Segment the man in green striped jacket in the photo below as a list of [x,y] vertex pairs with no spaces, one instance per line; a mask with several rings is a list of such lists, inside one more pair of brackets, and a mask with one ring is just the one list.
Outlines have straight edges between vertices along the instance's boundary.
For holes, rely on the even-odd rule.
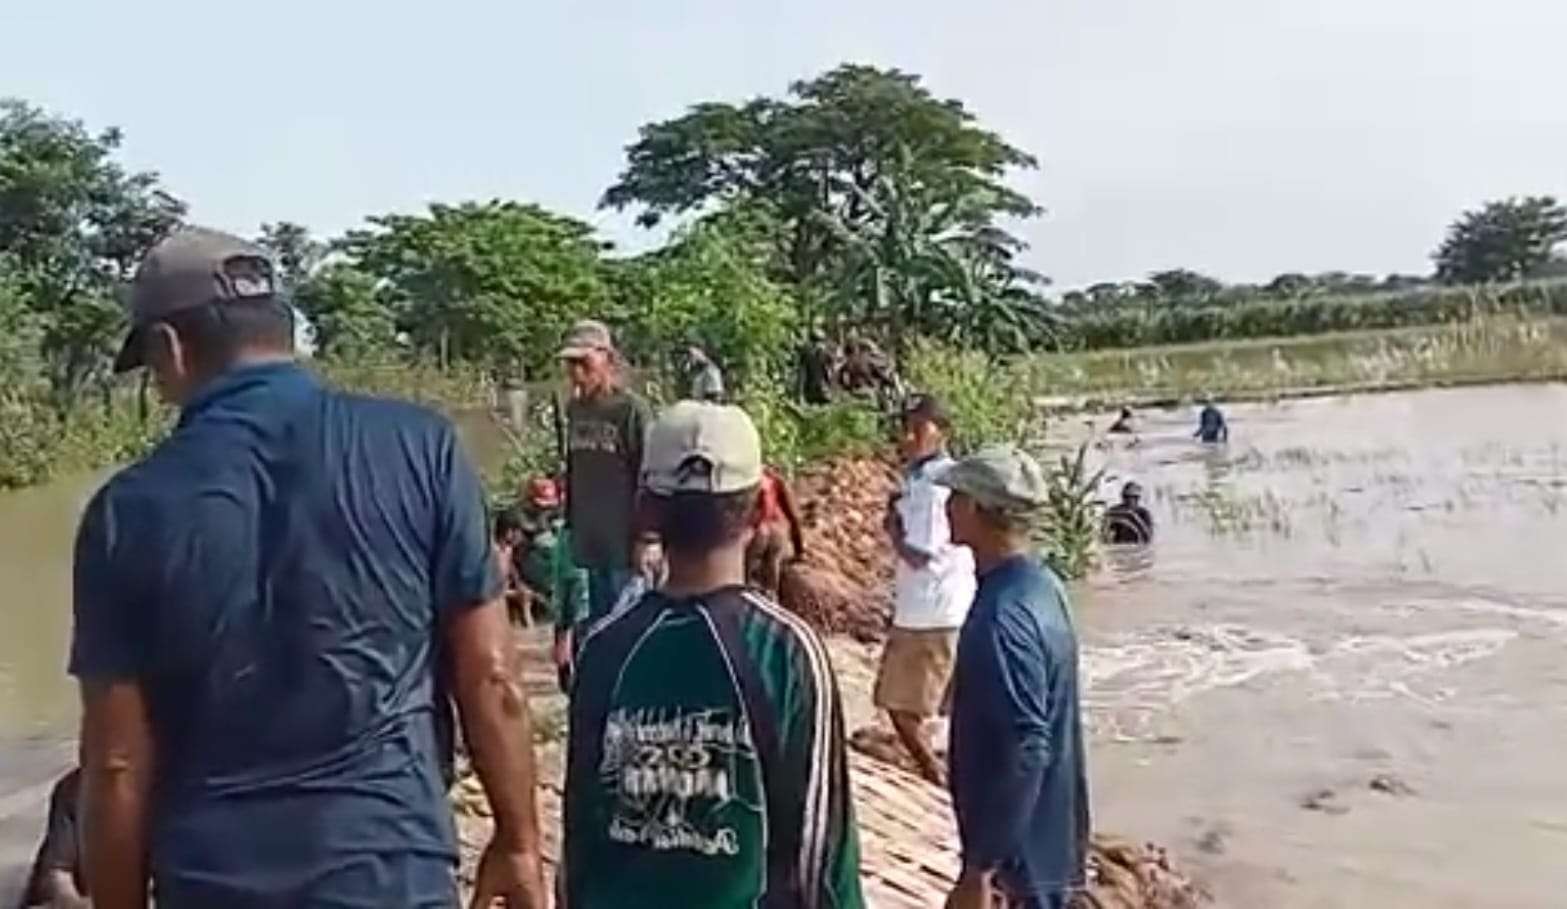
[[823,644],[809,627],[765,596],[744,586],[744,549],[756,518],[762,461],[757,431],[742,410],[686,401],[667,411],[648,433],[641,478],[647,511],[661,534],[668,561],[668,579],[659,589],[622,602],[586,630],[573,685],[565,803],[564,902],[568,909],[620,907],[862,909],[859,878],[859,853],[850,795],[839,690]]

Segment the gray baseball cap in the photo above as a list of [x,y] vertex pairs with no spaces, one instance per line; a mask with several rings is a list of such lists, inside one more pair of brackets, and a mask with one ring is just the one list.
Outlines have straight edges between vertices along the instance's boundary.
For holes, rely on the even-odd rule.
[[595,351],[613,352],[615,350],[611,329],[601,321],[585,319],[575,323],[565,337],[559,357],[564,360],[580,359]]
[[641,481],[645,488],[657,495],[669,495],[685,492],[724,494],[738,492],[755,487],[761,483],[763,467],[759,434],[749,416],[738,407],[691,401],[676,404],[661,414],[649,430],[644,448]]
[[114,363],[115,372],[123,372],[144,366],[142,336],[144,329],[179,312],[215,303],[277,298],[282,291],[270,256],[263,248],[234,236],[206,228],[184,227],[155,246],[140,264],[131,287],[127,305],[131,329]]
[[949,466],[933,479],[937,484],[968,496],[984,508],[1009,513],[1026,513],[1039,510],[1047,503],[1049,494],[1047,479],[1042,468],[1032,457],[1014,446],[995,446],[986,448]]

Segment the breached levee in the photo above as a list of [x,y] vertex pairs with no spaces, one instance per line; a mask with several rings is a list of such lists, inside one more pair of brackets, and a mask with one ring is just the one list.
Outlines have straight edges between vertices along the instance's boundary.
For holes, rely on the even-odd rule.
[[[828,634],[845,634],[864,642],[883,638],[891,611],[892,563],[882,526],[887,501],[896,488],[896,471],[883,461],[845,458],[806,470],[795,484],[806,535],[807,559],[785,571],[782,603]],[[862,848],[862,871],[868,894],[876,906],[912,909],[942,905],[959,869],[959,851],[948,793],[901,767],[901,754],[880,736],[854,735],[851,769]],[[1088,863],[1089,889],[1073,903],[1079,909],[1189,909],[1209,903],[1208,893],[1174,867],[1165,848],[1095,833]]]

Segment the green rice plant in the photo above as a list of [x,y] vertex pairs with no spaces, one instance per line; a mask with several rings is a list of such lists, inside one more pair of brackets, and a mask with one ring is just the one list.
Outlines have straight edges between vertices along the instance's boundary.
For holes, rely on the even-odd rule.
[[1048,486],[1047,500],[1038,528],[1037,540],[1049,565],[1063,578],[1076,579],[1085,576],[1096,564],[1102,535],[1103,519],[1098,493],[1105,473],[1104,468],[1091,469],[1087,460],[1089,446],[1085,443],[1077,448],[1075,455],[1061,455],[1055,467],[1046,471]]

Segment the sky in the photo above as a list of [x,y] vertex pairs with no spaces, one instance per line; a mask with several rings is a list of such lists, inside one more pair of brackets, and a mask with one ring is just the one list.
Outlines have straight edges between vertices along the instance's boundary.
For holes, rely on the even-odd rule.
[[855,0],[574,2],[287,0],[241,5],[220,0],[0,0],[0,91],[125,134],[124,161],[158,171],[199,222],[251,235],[263,221],[294,220],[328,236],[357,225],[367,214],[418,211],[430,202],[503,197],[531,201],[586,219],[624,249],[655,242],[626,216],[595,209],[641,123],[678,115],[692,102],[781,94],[791,82],[851,61],[919,72],[935,94],[962,99],[988,127],[1040,158],[1041,167],[1011,180],[1047,209],[1043,217],[1020,225],[1030,263],[1067,288],[1185,266],[1231,281],[1264,281],[1283,271],[1424,272],[1445,227],[1462,210],[1508,195],[1567,192],[1567,3],[1560,0]]

